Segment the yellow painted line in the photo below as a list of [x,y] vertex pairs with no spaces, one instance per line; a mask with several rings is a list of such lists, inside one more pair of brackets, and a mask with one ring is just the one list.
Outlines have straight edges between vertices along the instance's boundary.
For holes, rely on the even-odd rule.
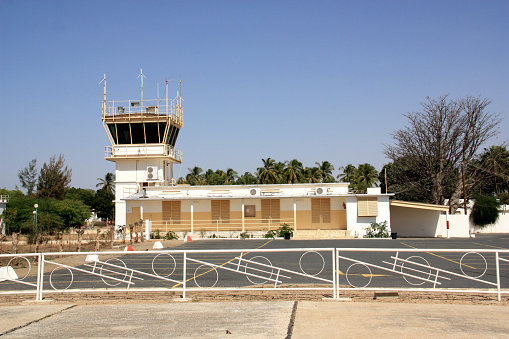
[[[375,277],[390,276],[392,275],[375,274],[348,274],[354,276],[355,276],[355,275],[367,277],[371,276]],[[346,274],[339,270],[338,269],[339,275],[346,275]]]
[[[199,277],[204,275],[214,270],[216,268],[213,268],[195,277]],[[235,258],[232,259],[218,266],[221,267],[237,259]],[[275,239],[272,239],[255,249],[259,249],[263,247]],[[180,285],[183,285],[180,283],[176,284],[171,288],[174,288]],[[188,282],[194,279],[195,278],[193,275],[193,278],[190,278],[185,281]],[[251,252],[247,252],[243,255],[246,255],[250,253]]]
[[[438,255],[430,252],[425,252],[427,253],[434,256],[450,261],[459,264],[461,263],[454,260]],[[411,246],[402,242],[399,242],[402,244],[411,248],[418,249],[418,248]],[[461,264],[467,267],[474,269],[476,269],[476,268],[465,264]]]
[[473,242],[473,243],[478,245],[491,247],[499,249],[503,249],[506,250],[507,248],[493,246],[484,244],[477,243]]

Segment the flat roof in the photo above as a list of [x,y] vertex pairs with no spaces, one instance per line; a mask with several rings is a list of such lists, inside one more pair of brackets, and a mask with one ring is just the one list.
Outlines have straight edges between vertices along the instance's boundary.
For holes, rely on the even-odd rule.
[[449,211],[449,206],[443,205],[439,205],[423,203],[412,202],[396,200],[390,200],[390,206],[392,206],[410,208],[429,210],[441,211],[445,212]]

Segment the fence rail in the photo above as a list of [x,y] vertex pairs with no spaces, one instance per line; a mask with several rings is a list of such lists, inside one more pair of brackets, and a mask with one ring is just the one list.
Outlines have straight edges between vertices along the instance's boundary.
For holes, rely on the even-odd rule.
[[35,294],[37,300],[42,300],[45,294],[124,291],[151,292],[157,291],[181,292],[184,299],[189,291],[238,291],[283,290],[320,290],[332,292],[333,298],[337,298],[342,290],[380,290],[479,293],[495,293],[500,302],[502,294],[509,294],[509,250],[451,249],[307,248],[276,249],[179,250],[142,251],[118,252],[61,252],[0,255],[0,294]]
[[166,220],[152,221],[152,231],[166,232],[173,231],[177,232],[184,231],[192,232],[197,231],[214,231],[218,232],[223,231],[262,231],[275,230],[285,223],[292,227],[294,226],[294,218],[281,218],[279,219],[257,219],[253,220],[247,219],[230,219],[214,220],[210,219],[206,220],[195,219],[192,223],[188,220],[184,221],[170,221]]

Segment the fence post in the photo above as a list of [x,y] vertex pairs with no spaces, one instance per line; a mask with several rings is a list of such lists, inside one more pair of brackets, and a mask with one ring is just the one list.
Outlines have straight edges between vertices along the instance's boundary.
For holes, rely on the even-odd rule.
[[183,257],[183,291],[182,298],[185,299],[186,299],[186,285],[187,267],[186,260],[187,256],[187,252],[184,252]]
[[40,256],[41,261],[40,266],[39,278],[37,279],[40,279],[39,286],[39,301],[42,301],[43,299],[43,292],[44,274],[44,266],[45,256],[43,252]]
[[497,290],[498,300],[500,303],[501,299],[501,292],[500,277],[499,260],[499,252],[497,251],[495,256],[496,262],[496,266],[497,284]]
[[336,296],[339,297],[339,293],[340,280],[340,276],[339,271],[340,273],[339,258],[339,251],[340,251],[337,247],[335,250],[335,263],[336,261],[335,268],[335,273],[334,271],[336,278],[336,286],[335,290],[336,292]]
[[336,299],[337,297],[337,289],[336,270],[336,250],[334,249],[330,252],[332,252],[332,260],[333,278],[333,289],[334,287],[333,298]]

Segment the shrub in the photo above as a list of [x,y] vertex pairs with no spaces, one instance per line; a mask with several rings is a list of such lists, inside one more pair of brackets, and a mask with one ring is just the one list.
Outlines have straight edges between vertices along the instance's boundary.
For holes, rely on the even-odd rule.
[[369,228],[367,228],[366,238],[388,238],[389,236],[387,221],[385,221],[381,223],[372,222]]
[[278,233],[274,230],[269,230],[264,236],[264,238],[275,238],[277,234]]
[[293,237],[293,230],[288,224],[284,223],[277,229],[277,236],[280,237],[284,237],[286,233],[290,233],[290,236]]
[[476,198],[470,217],[473,224],[481,228],[494,223],[498,220],[500,203],[495,197],[489,196],[483,196]]
[[173,231],[168,231],[164,237],[164,240],[178,240],[179,238],[177,234]]
[[246,239],[250,238],[250,234],[247,232],[244,232],[240,233],[240,238],[245,239]]

